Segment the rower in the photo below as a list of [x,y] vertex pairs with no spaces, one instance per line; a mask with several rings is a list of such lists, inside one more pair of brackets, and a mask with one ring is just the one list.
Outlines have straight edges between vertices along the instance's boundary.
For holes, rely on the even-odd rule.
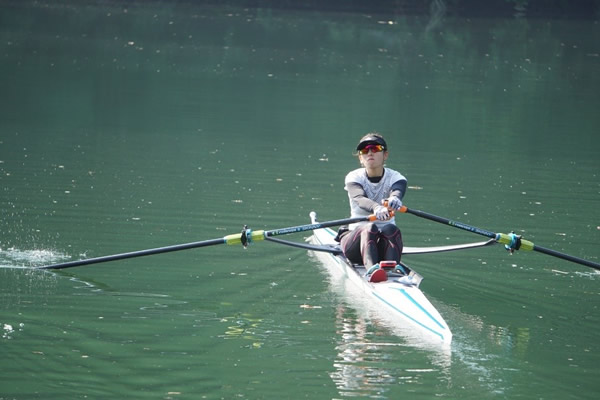
[[348,194],[351,216],[356,217],[366,216],[374,214],[378,220],[374,222],[359,222],[340,228],[337,239],[340,243],[344,255],[353,263],[364,265],[367,269],[385,260],[393,260],[399,265],[403,248],[402,235],[395,223],[393,212],[401,207],[407,184],[406,178],[400,173],[383,165],[389,157],[388,146],[383,136],[377,133],[369,133],[361,138],[356,148],[356,155],[362,167],[347,173],[345,180],[345,188]]

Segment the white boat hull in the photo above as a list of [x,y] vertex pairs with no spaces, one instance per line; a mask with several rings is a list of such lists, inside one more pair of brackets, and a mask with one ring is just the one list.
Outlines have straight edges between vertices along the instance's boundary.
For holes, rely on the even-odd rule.
[[[387,281],[372,283],[364,276],[366,272],[365,267],[352,265],[344,256],[325,252],[317,252],[316,256],[328,267],[342,273],[345,278],[350,281],[370,298],[376,304],[378,309],[384,312],[391,319],[402,321],[402,325],[410,326],[410,330],[415,332],[412,336],[426,336],[428,340],[433,340],[445,343],[451,343],[452,333],[443,318],[418,287],[420,279],[416,279],[416,284],[403,283],[401,278],[395,277],[389,277]],[[338,244],[334,239],[337,233],[330,228],[313,230],[312,244],[329,246]],[[311,213],[315,223],[316,215]]]

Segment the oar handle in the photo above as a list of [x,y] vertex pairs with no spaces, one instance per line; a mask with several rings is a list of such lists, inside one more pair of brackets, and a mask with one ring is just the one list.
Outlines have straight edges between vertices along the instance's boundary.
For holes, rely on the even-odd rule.
[[[390,207],[389,204],[388,200],[384,200],[383,203],[384,207],[388,208],[389,216],[390,219],[394,217],[395,216],[395,212],[396,210]],[[375,218],[375,219],[377,218],[373,215]]]

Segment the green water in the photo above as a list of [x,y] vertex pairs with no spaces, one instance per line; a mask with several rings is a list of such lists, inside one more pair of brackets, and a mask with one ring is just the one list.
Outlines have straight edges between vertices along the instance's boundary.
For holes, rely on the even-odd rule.
[[[54,3],[5,2],[0,9],[0,299],[0,399],[127,398],[358,398],[595,399],[600,389],[599,327],[600,285],[595,270],[542,254],[522,252],[511,256],[499,246],[460,252],[404,257],[426,278],[421,287],[455,333],[449,355],[413,344],[363,309],[308,252],[262,241],[247,248],[218,246],[51,272],[21,268],[213,238],[239,232],[246,223],[253,229],[272,229],[308,223],[308,213],[315,209],[322,221],[348,216],[343,176],[358,164],[351,154],[358,137],[373,129],[384,133],[391,149],[388,165],[409,177],[406,205],[493,231],[516,232],[542,246],[598,262],[600,258],[600,149],[598,21],[591,20],[462,18],[446,16],[436,23],[428,16],[412,16],[160,3]],[[407,215],[397,218],[408,247],[479,241],[482,237]],[[301,242],[309,233],[287,237]]]

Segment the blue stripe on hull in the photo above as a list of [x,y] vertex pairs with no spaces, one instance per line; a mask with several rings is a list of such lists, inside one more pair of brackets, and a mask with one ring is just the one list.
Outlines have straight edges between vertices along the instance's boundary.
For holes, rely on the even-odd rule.
[[442,324],[424,308],[424,307],[411,297],[405,289],[394,289],[399,291],[403,294],[414,304],[425,314],[433,321],[442,329],[446,329],[444,325]]
[[[404,312],[394,305],[389,302],[374,291],[370,292],[378,299],[405,317],[410,320],[434,334],[444,340],[444,335],[441,333],[426,325]],[[416,305],[420,309],[430,318],[443,329],[446,328],[442,325],[434,318],[419,304],[403,289],[394,289],[400,291]]]

